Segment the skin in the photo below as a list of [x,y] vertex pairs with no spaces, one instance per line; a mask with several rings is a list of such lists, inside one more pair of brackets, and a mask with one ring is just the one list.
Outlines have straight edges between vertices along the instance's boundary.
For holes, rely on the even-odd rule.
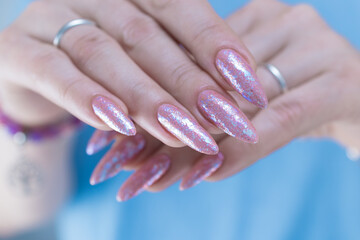
[[[274,0],[268,1],[257,0],[251,3],[228,18],[227,22],[238,34],[254,55],[257,62],[268,62],[278,67],[285,78],[290,91],[282,95],[279,85],[270,73],[261,66],[258,70],[258,75],[270,101],[268,108],[260,111],[239,99],[238,103],[251,119],[260,137],[259,143],[255,145],[243,143],[224,135],[217,135],[218,144],[225,157],[224,162],[220,169],[206,180],[211,181],[218,181],[237,173],[286,144],[297,137],[323,137],[330,138],[347,147],[360,149],[360,141],[359,134],[353,134],[360,132],[360,100],[358,96],[360,68],[360,55],[347,41],[331,29],[311,6],[305,5],[289,6]],[[178,181],[194,164],[201,155],[187,149],[176,149],[162,146],[152,154],[167,153],[172,159],[171,169],[157,182],[147,190],[156,192],[163,190]],[[147,157],[141,156],[134,164],[128,167],[137,169]]]
[[[222,78],[215,67],[215,56],[220,49],[230,48],[240,53],[255,70],[257,66],[252,56],[245,46],[227,24],[216,14],[207,1],[203,0],[194,1],[188,0],[179,1],[159,0],[152,1],[98,0],[42,0],[33,2],[13,24],[0,33],[0,100],[2,110],[12,119],[25,126],[32,127],[50,124],[67,117],[69,113],[95,128],[106,130],[111,130],[94,114],[91,104],[93,97],[99,95],[109,98],[134,120],[139,130],[144,129],[150,141],[149,151],[164,144],[174,147],[184,147],[183,143],[167,132],[159,123],[156,117],[158,108],[162,103],[172,104],[182,109],[191,115],[210,133],[220,133],[220,131],[203,117],[196,107],[197,97],[200,91],[208,89],[214,90],[232,99],[226,91],[232,89]],[[69,175],[68,167],[55,167],[56,163],[68,163],[69,144],[72,135],[41,144],[29,144],[22,154],[31,156],[41,166],[46,163],[45,159],[53,158],[48,169],[58,169],[57,174],[48,174],[46,190],[34,200],[25,199],[17,200],[7,185],[0,189],[2,204],[0,215],[7,217],[6,225],[0,225],[0,235],[10,234],[30,228],[44,221],[57,209],[66,197],[69,187],[67,182],[56,187],[60,177]],[[77,18],[86,18],[94,20],[98,26],[81,26],[67,32],[61,40],[60,49],[55,48],[51,43],[58,30],[67,22]],[[12,140],[3,132],[0,137],[0,149],[6,149],[6,161],[1,161],[3,172],[0,177],[6,177],[18,153],[17,149],[8,147]],[[51,148],[63,153],[54,157]],[[57,188],[59,196],[55,197],[51,190]],[[20,213],[7,210],[21,208]],[[50,208],[42,207],[45,201]],[[24,220],[23,212],[29,217]],[[184,48],[179,47],[180,42]]]
[[[254,55],[257,62],[270,62],[279,68],[285,77],[291,91],[282,95],[276,82],[266,70],[259,68],[258,73],[270,101],[269,107],[259,112],[235,94],[234,98],[244,111],[251,117],[260,137],[260,142],[255,145],[245,144],[221,134],[215,137],[225,158],[223,166],[207,180],[218,181],[238,172],[295,138],[304,134],[331,137],[347,146],[360,147],[360,140],[355,132],[359,132],[360,104],[358,97],[360,60],[359,53],[342,38],[331,30],[311,7],[303,5],[292,7],[273,1],[253,1],[253,2],[229,18],[228,23],[237,33]],[[104,125],[91,115],[88,106],[88,98],[80,95],[81,83],[77,83],[67,91],[67,103],[57,102],[53,94],[46,95],[45,89],[31,89],[32,81],[27,78],[35,73],[29,71],[34,65],[27,66],[32,55],[28,56],[26,49],[48,50],[54,51],[52,47],[40,43],[29,37],[18,24],[2,33],[2,41],[6,40],[7,50],[16,44],[19,58],[13,59],[13,68],[20,66],[15,60],[22,60],[24,67],[17,76],[4,76],[2,82],[10,94],[0,94],[8,102],[7,112],[15,119],[30,125],[42,124],[64,116],[64,111],[38,95],[42,90],[41,95],[49,98],[83,120],[100,129],[105,129]],[[140,126],[137,131],[143,133],[151,144],[129,169],[137,168],[154,153],[165,152],[171,156],[172,164],[168,173],[148,190],[153,191],[163,190],[181,178],[201,155],[188,148],[169,148],[146,132],[145,123],[143,131]],[[203,36],[216,36],[209,43],[190,46],[192,42],[181,41],[204,69],[216,80],[221,79],[212,63],[217,47],[222,44],[229,44],[232,38],[222,31],[216,27],[205,26],[205,22],[201,31]],[[50,53],[43,55],[40,62],[30,63],[39,66],[48,66],[49,72],[40,72],[38,76],[62,76],[63,72],[57,68],[63,64],[63,70],[76,68],[69,62],[69,57],[60,51],[56,51],[56,57]],[[157,16],[157,22],[175,14],[158,13],[155,9],[182,9],[179,6],[172,8],[173,4],[180,4],[184,1],[163,1],[164,4],[156,4],[144,7],[143,11]],[[139,42],[126,51],[135,55],[136,49],[141,43],[155,37],[150,34],[148,38],[138,37],[139,32],[135,33],[128,29],[127,39],[137,38]],[[70,41],[77,34],[88,33],[88,28],[84,27],[67,35]],[[194,36],[192,31],[184,31],[184,37],[173,30],[172,35],[182,38]],[[174,97],[182,91],[190,91],[189,85],[184,84],[182,90],[168,93]],[[69,73],[91,80],[78,70]],[[53,85],[48,86],[52,93],[57,89],[61,89],[61,85]],[[238,47],[232,46],[246,56],[240,42]],[[53,36],[63,23],[62,21],[52,30]],[[193,69],[185,68],[179,71],[184,74]],[[80,100],[80,106],[70,104],[72,101]],[[92,80],[94,86],[100,86],[99,81]],[[253,59],[249,55],[248,59],[254,68]],[[147,89],[141,85],[137,85],[136,89]],[[204,17],[197,14],[190,14],[187,16]],[[49,113],[39,118],[39,113]],[[46,65],[52,60],[53,67]],[[166,27],[174,26],[170,21]],[[19,38],[18,32],[22,33],[23,38]],[[191,24],[184,25],[190,27],[196,27]],[[72,1],[80,4],[83,1]],[[4,143],[10,140],[3,138]],[[101,66],[98,71],[104,71]],[[148,57],[153,61],[155,57]],[[12,229],[19,229],[18,225]],[[230,88],[222,86],[225,90]],[[103,91],[104,87],[98,87]],[[39,108],[33,106],[44,106]],[[27,103],[32,103],[30,107]],[[118,141],[122,139],[120,135]]]
[[[191,2],[192,7],[188,9],[189,1],[140,1],[110,0],[105,2],[100,0],[62,1],[43,0],[32,3],[18,19],[0,35],[2,57],[0,61],[3,67],[0,71],[1,87],[5,101],[12,95],[12,101],[6,101],[3,107],[6,113],[16,121],[31,126],[48,123],[64,116],[67,111],[95,128],[108,130],[107,126],[92,112],[91,101],[95,95],[101,95],[113,100],[125,113],[129,114],[140,127],[165,144],[174,147],[181,147],[185,145],[161,127],[156,117],[158,107],[165,103],[174,105],[184,110],[196,119],[207,130],[212,133],[221,133],[200,114],[196,105],[197,97],[200,91],[207,89],[215,90],[232,99],[225,90],[231,89],[218,73],[214,63],[216,54],[220,49],[229,48],[236,50],[256,69],[256,66],[252,56],[237,36],[221,18],[217,16],[206,0]],[[98,24],[98,28],[93,26],[82,26],[67,32],[61,40],[61,50],[49,45],[59,29],[67,22],[77,18],[85,18],[92,19]],[[188,51],[192,58],[177,45],[182,44]]]

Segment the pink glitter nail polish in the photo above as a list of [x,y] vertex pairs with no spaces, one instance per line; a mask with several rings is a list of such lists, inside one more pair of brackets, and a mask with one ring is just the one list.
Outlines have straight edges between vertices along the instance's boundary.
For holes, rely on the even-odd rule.
[[202,153],[212,155],[217,154],[219,149],[216,143],[209,133],[205,129],[199,125],[196,120],[182,110],[172,105],[168,104],[164,104],[159,107],[158,112],[158,120],[162,125],[166,129],[181,141],[195,150]]
[[162,154],[154,156],[150,159],[139,169],[127,179],[120,189],[117,196],[117,201],[125,201],[130,199],[134,197],[142,192],[148,187],[152,185],[162,177],[166,173],[170,166],[170,159],[166,154]]
[[127,164],[132,161],[144,150],[146,143],[145,137],[140,134],[136,134],[135,136],[131,136],[127,137],[121,141],[114,144],[114,145],[109,151],[101,160],[96,167],[90,179],[90,183],[93,185],[97,184],[117,175],[123,168]]
[[201,157],[185,176],[184,176],[180,186],[180,190],[184,190],[192,187],[198,184],[205,179],[210,176],[217,170],[219,169],[222,164],[224,160],[224,156],[220,151],[217,155],[209,156],[205,156]]
[[223,49],[217,54],[216,61],[216,66],[218,70],[225,80],[238,92],[248,101],[261,108],[265,108],[268,103],[266,95],[260,83],[259,82],[255,73],[243,57],[235,51],[230,49]]
[[98,96],[93,99],[92,106],[95,114],[105,123],[111,128],[116,131],[125,135],[132,136],[136,134],[136,129],[134,124],[128,116],[114,103],[109,99],[102,96]]
[[86,152],[88,155],[92,155],[100,151],[112,142],[115,138],[117,134],[115,131],[108,131],[96,130],[93,134],[87,145]]
[[252,124],[241,110],[240,110],[232,103],[220,94],[212,90],[205,90],[199,94],[198,100],[197,104],[200,111],[209,121],[213,123],[219,128],[229,135],[234,137],[240,140],[251,143],[255,143],[259,140],[255,129]]

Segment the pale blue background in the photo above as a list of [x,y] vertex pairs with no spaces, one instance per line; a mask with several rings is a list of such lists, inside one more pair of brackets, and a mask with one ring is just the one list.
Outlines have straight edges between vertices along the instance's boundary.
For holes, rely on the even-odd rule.
[[[179,192],[177,185],[159,194],[146,193],[126,203],[116,203],[115,195],[126,174],[95,187],[90,187],[88,181],[91,171],[101,154],[90,158],[84,154],[85,144],[90,135],[90,128],[82,132],[78,142],[77,151],[74,155],[78,174],[78,191],[74,198],[60,214],[56,222],[56,232],[60,240],[98,239],[107,240],[119,239],[134,240],[239,240],[321,240],[356,240],[360,239],[360,164],[348,160],[343,149],[331,141],[296,141],[292,143],[234,177],[217,183],[204,183],[185,192]],[[351,41],[356,47],[360,49],[360,0],[331,1],[317,0],[309,0],[333,28]],[[0,10],[5,13],[0,16],[1,24],[5,25],[16,13],[20,11],[25,1],[10,1],[0,0]],[[225,17],[244,3],[243,1],[213,0],[211,2],[221,16]],[[4,11],[5,7],[9,8],[9,2],[13,3],[13,11]],[[296,3],[302,1],[286,1],[290,3]]]

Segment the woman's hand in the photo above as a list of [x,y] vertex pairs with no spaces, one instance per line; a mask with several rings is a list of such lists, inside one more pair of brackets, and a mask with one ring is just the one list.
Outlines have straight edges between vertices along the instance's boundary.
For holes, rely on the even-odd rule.
[[[124,183],[118,194],[119,200],[127,200],[145,189],[152,191],[161,191],[183,177],[181,188],[186,189],[206,178],[211,181],[217,181],[235,174],[284,145],[296,137],[307,135],[322,137],[329,137],[349,147],[360,148],[360,100],[359,96],[360,82],[360,57],[358,52],[344,39],[329,28],[313,8],[307,5],[289,6],[274,0],[270,1],[256,0],[227,19],[229,24],[239,35],[254,55],[257,62],[264,63],[270,63],[277,67],[285,78],[289,91],[282,94],[279,85],[271,74],[263,66],[258,69],[259,78],[270,100],[268,108],[257,113],[252,108],[246,108],[249,116],[251,116],[260,138],[259,144],[253,145],[245,144],[224,135],[217,138],[221,153],[214,156],[204,156],[187,149],[175,149],[165,146],[150,149],[134,154],[129,166],[139,169]],[[104,163],[119,150],[123,149],[129,138],[117,142],[100,163],[94,174],[105,173]],[[164,153],[172,158],[171,167],[162,160]],[[159,163],[154,171],[149,171],[149,164]],[[143,165],[139,164],[147,158],[152,158]]]
[[[218,146],[209,133],[220,133],[219,128],[236,138],[253,143],[257,142],[257,135],[252,125],[243,113],[235,106],[235,102],[226,90],[235,89],[250,102],[259,107],[266,107],[267,99],[252,70],[257,67],[251,55],[234,33],[214,12],[206,0],[192,1],[172,1],[166,0],[140,1],[111,0],[51,1],[42,0],[32,3],[20,18],[0,35],[0,73],[3,108],[14,119],[27,125],[36,125],[62,117],[65,110],[94,127],[105,130],[113,129],[125,135],[134,135],[136,131],[133,121],[147,132],[165,144],[174,147],[187,145],[200,152],[207,154],[217,154]],[[98,27],[86,25],[79,26],[67,32],[60,41],[60,50],[51,45],[54,36],[65,23],[78,18],[90,19],[97,23]],[[180,42],[187,51],[178,46]]]

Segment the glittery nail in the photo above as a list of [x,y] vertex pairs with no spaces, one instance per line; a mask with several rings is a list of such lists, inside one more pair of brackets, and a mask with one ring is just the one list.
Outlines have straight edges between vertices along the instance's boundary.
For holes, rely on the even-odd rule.
[[121,141],[115,143],[113,147],[109,151],[101,160],[96,167],[90,179],[90,183],[93,185],[97,184],[117,175],[123,168],[127,164],[135,159],[142,151],[145,147],[146,143],[144,136],[140,134],[136,134],[135,136],[131,136],[127,137]]
[[255,73],[243,57],[239,54],[233,50],[227,49],[223,49],[217,54],[216,61],[216,65],[218,70],[228,83],[248,101],[261,108],[265,108],[268,102],[264,90],[259,82]]
[[100,151],[108,145],[114,140],[117,133],[114,131],[108,131],[96,130],[93,134],[89,141],[86,149],[86,153],[89,155],[92,155]]
[[133,122],[131,120],[117,105],[107,98],[100,96],[98,96],[93,99],[92,104],[93,109],[95,114],[111,128],[116,131],[125,135],[131,136],[136,134],[136,129]]
[[155,156],[147,161],[144,165],[128,178],[124,184],[123,184],[118,193],[117,198],[118,201],[125,201],[130,199],[134,197],[142,192],[147,188],[152,185],[162,177],[166,173],[170,166],[170,159],[166,154],[161,154]]
[[158,120],[162,125],[166,129],[181,141],[195,150],[202,153],[212,155],[217,154],[219,149],[216,143],[209,133],[203,128],[199,124],[196,120],[182,110],[172,105],[168,104],[164,104],[159,107],[158,112]]
[[212,90],[205,90],[199,94],[198,100],[197,104],[200,111],[209,121],[213,123],[219,128],[229,135],[234,137],[240,140],[251,143],[255,143],[259,140],[255,129],[244,113],[240,110],[232,103],[220,94]]
[[222,164],[224,160],[224,156],[220,151],[217,155],[209,156],[205,156],[201,157],[185,176],[184,176],[182,181],[180,185],[180,190],[184,190],[192,187],[198,184],[205,179],[210,176],[218,169],[219,169]]

